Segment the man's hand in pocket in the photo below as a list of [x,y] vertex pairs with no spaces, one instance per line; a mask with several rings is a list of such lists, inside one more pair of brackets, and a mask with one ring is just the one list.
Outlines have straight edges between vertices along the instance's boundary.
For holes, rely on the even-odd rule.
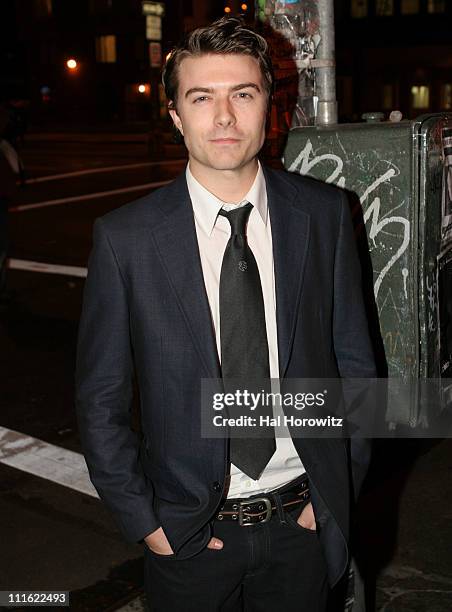
[[[165,534],[162,527],[161,527],[156,530],[144,538],[146,544],[154,553],[162,555],[169,555],[174,554]],[[223,548],[223,542],[218,538],[212,537],[207,546],[207,548],[218,550]]]
[[207,546],[207,548],[218,550],[222,549],[223,547],[223,541],[218,538],[214,537],[212,537]]
[[146,544],[154,553],[162,555],[170,555],[174,553],[170,545],[164,532],[162,526],[144,538]]
[[308,503],[303,509],[299,517],[298,516],[297,523],[303,528],[315,531],[316,529],[316,523],[312,505],[311,503]]

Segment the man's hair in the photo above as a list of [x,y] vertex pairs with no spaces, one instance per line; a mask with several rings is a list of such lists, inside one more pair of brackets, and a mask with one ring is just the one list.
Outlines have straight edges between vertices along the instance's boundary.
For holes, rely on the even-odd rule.
[[254,57],[258,62],[262,73],[263,83],[269,100],[272,94],[274,75],[267,41],[260,35],[246,27],[242,19],[234,17],[223,17],[207,26],[198,28],[187,34],[184,38],[172,51],[165,64],[162,74],[162,81],[170,108],[176,108],[179,80],[179,68],[182,60],[188,57],[198,57],[205,54],[239,54]]

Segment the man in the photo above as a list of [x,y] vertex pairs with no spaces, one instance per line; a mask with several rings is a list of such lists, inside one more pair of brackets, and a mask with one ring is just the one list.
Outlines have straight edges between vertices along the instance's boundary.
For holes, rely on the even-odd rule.
[[[374,366],[361,295],[359,266],[345,197],[337,189],[296,176],[263,168],[256,157],[263,145],[273,79],[266,41],[235,19],[225,19],[195,31],[171,54],[163,75],[171,116],[190,154],[186,172],[169,185],[96,220],[80,329],[77,372],[77,400],[80,429],[92,481],[130,541],[145,541],[145,581],[151,609],[166,611],[227,611],[324,610],[329,585],[335,585],[346,571],[350,492],[346,446],[341,439],[303,439],[281,429],[266,438],[237,442],[201,436],[201,378],[244,376],[282,378],[372,377]],[[131,432],[129,416],[134,370],[140,390],[142,437]]]

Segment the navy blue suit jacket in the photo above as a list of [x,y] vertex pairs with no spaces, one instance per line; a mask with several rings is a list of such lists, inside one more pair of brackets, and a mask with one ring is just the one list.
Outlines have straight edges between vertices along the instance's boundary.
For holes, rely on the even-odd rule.
[[[228,468],[227,441],[200,437],[200,378],[221,377],[213,327],[202,272],[190,199],[184,174],[168,185],[97,220],[94,227],[94,244],[89,263],[79,335],[76,381],[79,428],[91,478],[100,496],[113,513],[128,540],[138,541],[162,525],[175,554],[167,560],[191,557],[206,545],[211,535],[210,523],[219,505]],[[361,276],[346,197],[339,189],[292,174],[264,168],[273,239],[280,377],[294,378],[374,377],[375,369],[361,291]],[[310,479],[313,504],[332,584],[336,583],[346,569],[350,500],[349,460],[343,439],[293,439]],[[131,430],[130,417],[134,370],[140,390],[142,435]],[[365,458],[355,455],[356,464],[365,463]]]

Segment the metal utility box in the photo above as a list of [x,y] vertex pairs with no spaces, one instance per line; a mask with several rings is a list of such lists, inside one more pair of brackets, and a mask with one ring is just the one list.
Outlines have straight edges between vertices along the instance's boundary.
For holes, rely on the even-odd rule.
[[284,154],[284,164],[287,170],[308,175],[346,189],[349,193],[358,238],[364,222],[367,238],[373,289],[389,376],[407,379],[444,377],[452,379],[452,114],[422,115],[415,121],[383,122],[295,128],[290,132]]

